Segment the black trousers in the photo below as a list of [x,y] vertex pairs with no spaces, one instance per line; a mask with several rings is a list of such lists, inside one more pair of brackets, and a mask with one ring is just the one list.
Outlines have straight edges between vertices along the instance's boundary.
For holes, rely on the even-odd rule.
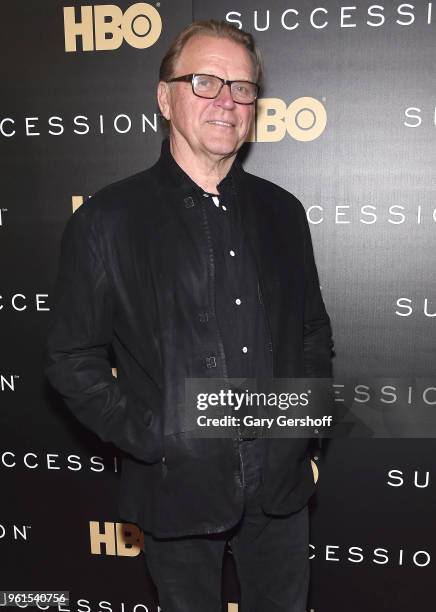
[[236,565],[241,591],[241,599],[238,612],[306,612],[309,581],[309,525],[307,505],[298,512],[282,517],[266,516],[260,505],[261,467],[261,440],[242,441],[240,448],[244,491],[244,513],[240,523],[225,533],[169,539],[158,539],[145,533],[144,551],[148,568],[159,594],[159,604],[164,612],[221,612],[221,577],[223,557],[226,543],[230,543]]

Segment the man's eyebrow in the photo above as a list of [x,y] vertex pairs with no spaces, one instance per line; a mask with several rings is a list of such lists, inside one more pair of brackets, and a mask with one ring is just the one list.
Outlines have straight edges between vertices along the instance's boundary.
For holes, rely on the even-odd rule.
[[[205,74],[211,76],[216,76],[225,80],[227,80],[225,77],[213,70],[196,70],[198,71],[193,71],[193,74]],[[251,76],[236,76],[238,77],[231,79],[227,79],[229,80],[236,81],[244,81],[255,82],[254,77],[250,75]]]

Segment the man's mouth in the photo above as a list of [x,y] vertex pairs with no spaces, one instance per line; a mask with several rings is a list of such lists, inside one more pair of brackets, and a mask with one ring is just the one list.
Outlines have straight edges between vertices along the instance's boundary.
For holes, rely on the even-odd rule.
[[233,123],[225,121],[219,120],[211,120],[206,123],[226,127],[232,128],[230,127],[235,127]]

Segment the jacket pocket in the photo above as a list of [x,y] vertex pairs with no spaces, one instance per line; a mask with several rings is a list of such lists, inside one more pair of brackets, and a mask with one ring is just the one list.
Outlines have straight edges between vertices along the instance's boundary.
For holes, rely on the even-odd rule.
[[203,458],[204,450],[201,446],[202,442],[204,445],[204,440],[197,440],[184,432],[174,433],[165,435],[163,439],[163,445],[164,449],[163,454],[165,458],[164,462],[168,470],[178,469],[196,458]]

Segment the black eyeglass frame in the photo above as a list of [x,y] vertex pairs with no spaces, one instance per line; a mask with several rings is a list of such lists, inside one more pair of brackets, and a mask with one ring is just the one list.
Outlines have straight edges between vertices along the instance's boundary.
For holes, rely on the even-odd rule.
[[[257,83],[245,80],[238,79],[234,80],[227,80],[217,76],[218,75],[214,75],[203,73],[193,73],[191,74],[184,75],[177,77],[171,78],[166,81],[167,83],[176,82],[191,82],[192,90],[193,94],[199,97],[206,99],[213,99],[217,98],[220,93],[222,89],[225,85],[229,85],[230,91],[231,92],[233,101],[238,104],[246,105],[250,105],[254,104],[258,96],[260,90],[260,86]],[[201,95],[195,92],[194,87],[194,79],[199,76],[211,77],[219,80],[222,84],[216,95],[211,97]],[[234,83],[248,83],[256,87],[256,92],[254,100],[251,102],[242,102],[234,100],[231,86]]]

